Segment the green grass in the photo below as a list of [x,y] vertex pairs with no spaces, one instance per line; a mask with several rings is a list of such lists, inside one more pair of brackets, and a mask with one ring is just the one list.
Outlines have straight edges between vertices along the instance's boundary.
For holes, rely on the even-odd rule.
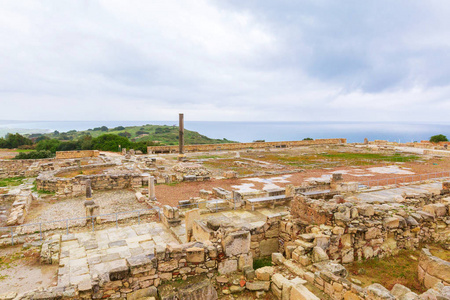
[[253,262],[253,268],[254,270],[267,266],[272,266],[272,263],[271,256],[267,256],[269,257],[258,258],[260,259],[255,259]]
[[377,258],[359,262],[355,262],[346,266],[350,277],[356,278],[362,282],[364,287],[373,283],[379,283],[388,289],[390,289],[397,283],[404,285],[414,291],[420,293],[424,291],[423,287],[419,283],[417,271],[418,265],[418,260],[413,260],[411,257],[419,258],[420,251],[405,250],[401,250],[397,255],[381,259]]
[[0,187],[14,186],[18,186],[18,185],[22,184],[23,179],[25,179],[25,177],[13,177],[11,178],[6,178],[0,179]]
[[15,150],[14,151],[14,152],[23,153],[31,152],[35,150],[31,149],[17,149]]

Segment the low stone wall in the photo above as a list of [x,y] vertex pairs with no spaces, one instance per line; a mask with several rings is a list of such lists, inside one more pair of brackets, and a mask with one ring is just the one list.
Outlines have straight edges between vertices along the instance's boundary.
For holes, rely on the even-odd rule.
[[[220,220],[217,224],[213,221],[206,222],[198,221],[194,221],[192,227],[192,234],[194,239],[198,241],[206,241],[217,242],[223,239],[223,237],[231,234],[227,231],[233,230],[236,231],[245,232],[249,235],[250,241],[248,246],[249,250],[248,251],[252,259],[256,258],[269,256],[274,252],[278,252],[280,245],[279,235],[280,233],[279,227],[280,221],[284,215],[283,213],[267,218],[266,222],[261,221],[248,228],[235,228],[230,224],[220,224]],[[222,232],[221,226],[230,226],[225,228],[225,233]]]
[[[347,139],[337,138],[335,139],[318,139],[314,140],[294,141],[270,142],[237,143],[215,144],[193,145],[185,145],[184,148],[185,152],[199,152],[206,151],[229,150],[255,149],[274,148],[285,148],[301,146],[319,145],[336,144],[345,144]],[[148,153],[175,153],[179,151],[178,144],[174,146],[148,146]]]
[[[57,177],[58,173],[80,169],[77,167],[73,167],[71,168],[66,168],[61,170],[42,173],[36,178],[36,186],[38,190],[53,192],[60,196],[66,196],[71,197],[85,194],[85,181],[90,178],[91,182],[91,186],[93,190],[110,190],[115,189],[138,188],[142,187],[144,183],[148,180],[148,177],[138,173],[122,174],[113,175],[109,174],[91,175],[80,175],[70,178]],[[101,164],[97,165],[91,165],[82,168],[84,169],[109,166],[116,166],[113,164]]]
[[81,158],[94,157],[98,157],[99,155],[99,151],[97,150],[77,150],[75,151],[57,151],[56,154],[56,159],[70,159]]
[[[283,252],[290,258],[295,250],[299,249],[298,256],[310,253],[314,246],[320,245],[331,259],[344,263],[350,263],[356,260],[369,259],[373,257],[382,257],[395,254],[401,249],[416,249],[421,242],[427,242],[450,243],[449,203],[439,203],[438,198],[413,199],[413,203],[418,206],[409,206],[407,211],[399,212],[399,206],[391,207],[379,205],[344,203],[340,204],[333,200],[329,201],[308,199],[297,195],[292,202],[291,210],[292,220],[280,222],[280,237],[284,246]],[[423,201],[430,201],[425,206]]]
[[434,287],[437,283],[441,282],[445,285],[450,286],[450,262],[441,259],[432,255],[428,249],[423,248],[419,258],[418,275],[420,283],[428,289]]
[[424,150],[424,155],[442,156],[446,156],[444,157],[450,156],[450,151],[444,150]]
[[53,162],[55,159],[26,159],[24,160],[0,160],[0,178],[21,177],[33,177],[38,175],[41,170],[40,165],[47,163]]

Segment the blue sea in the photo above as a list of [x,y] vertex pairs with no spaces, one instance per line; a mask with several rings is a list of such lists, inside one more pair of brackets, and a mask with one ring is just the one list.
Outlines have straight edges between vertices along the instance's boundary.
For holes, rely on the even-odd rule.
[[[184,128],[195,131],[212,138],[224,138],[241,142],[250,142],[255,140],[278,141],[300,140],[309,137],[314,139],[325,138],[347,138],[347,142],[363,142],[364,138],[371,140],[379,139],[399,142],[407,142],[427,140],[434,134],[443,134],[450,137],[450,123],[384,123],[362,122],[230,122],[190,121],[186,120]],[[177,125],[178,120],[171,121],[0,121],[0,136],[4,136],[7,132],[34,133],[50,132],[56,130],[62,132],[72,130],[85,130],[96,127],[106,126],[110,128],[121,126],[137,126],[146,124],[163,125]]]

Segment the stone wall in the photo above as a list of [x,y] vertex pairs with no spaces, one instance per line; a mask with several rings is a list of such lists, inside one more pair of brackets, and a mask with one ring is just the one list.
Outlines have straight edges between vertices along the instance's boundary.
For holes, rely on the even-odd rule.
[[47,163],[53,162],[55,159],[26,159],[24,160],[0,160],[0,178],[21,177],[33,177],[38,175],[41,170],[40,165]]
[[97,150],[77,150],[75,151],[57,151],[56,154],[56,159],[70,159],[81,158],[94,157],[98,157],[99,155],[99,151]]
[[329,201],[309,199],[301,196],[296,196],[292,202],[291,213],[293,219],[280,222],[280,237],[284,246],[283,252],[290,258],[294,252],[299,256],[308,255],[316,245],[320,245],[331,259],[344,263],[350,263],[356,260],[367,259],[395,254],[401,249],[415,249],[422,242],[450,243],[449,203],[447,198],[443,199],[430,197],[412,200],[411,206],[403,210],[400,205],[395,206],[345,203],[340,203],[334,199]]
[[[266,142],[240,143],[213,144],[195,145],[185,145],[184,148],[185,152],[217,151],[218,150],[232,150],[253,149],[276,148],[285,148],[301,146],[319,145],[336,144],[345,144],[347,139],[337,138],[335,139],[322,139],[299,141]],[[174,153],[178,151],[178,145],[173,146],[152,146],[148,147],[148,153]]]
[[418,275],[420,283],[426,287],[427,289],[432,288],[438,283],[441,282],[445,285],[450,285],[450,262],[441,259],[432,255],[428,249],[424,248],[422,250],[419,258]]
[[[36,180],[36,186],[38,190],[53,192],[60,196],[69,196],[71,197],[85,194],[85,182],[87,179],[91,179],[91,185],[93,190],[109,190],[116,189],[141,188],[148,179],[148,177],[138,173],[120,174],[114,175],[110,174],[90,175],[78,175],[72,178],[57,177],[58,171],[51,171],[49,172],[41,173]],[[114,166],[114,164],[104,164],[100,165],[91,165],[82,168],[93,168],[101,166]],[[72,168],[65,168],[63,172],[70,171],[71,169],[78,170],[77,166]]]
[[[231,224],[225,224],[220,222],[220,220],[200,221],[194,221],[192,225],[192,231],[193,239],[202,242],[209,241],[214,243],[220,241],[225,241],[224,237],[233,236],[234,231],[248,234],[249,239],[248,250],[248,252],[252,259],[256,258],[269,256],[274,252],[278,252],[280,246],[279,233],[280,235],[279,224],[284,214],[279,214],[267,218],[267,220],[253,223],[249,226],[244,228],[236,228]],[[225,243],[222,247],[226,248]]]

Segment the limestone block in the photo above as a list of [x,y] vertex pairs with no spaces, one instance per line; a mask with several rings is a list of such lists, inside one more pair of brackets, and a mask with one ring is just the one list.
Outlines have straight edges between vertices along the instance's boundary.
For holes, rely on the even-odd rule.
[[341,243],[344,249],[351,248],[353,247],[353,239],[351,235],[352,234],[345,234],[341,236]]
[[271,285],[278,287],[280,289],[282,289],[284,284],[286,284],[290,281],[281,274],[279,273],[275,273],[271,278],[273,284]]
[[271,239],[267,239],[260,242],[260,250],[261,256],[268,256],[275,252],[278,252],[278,240],[277,238],[273,238]]
[[383,226],[388,229],[397,228],[399,227],[399,219],[396,217],[388,217],[383,220]]
[[389,299],[395,300],[396,298],[384,287],[380,284],[376,283],[367,287],[367,292],[369,296],[369,299],[377,300],[386,299],[386,300]]
[[391,294],[396,297],[399,298],[400,298],[404,295],[411,292],[412,291],[408,288],[400,284],[395,284],[391,291]]
[[127,262],[130,267],[130,270],[132,275],[139,274],[145,272],[147,272],[153,269],[154,269],[154,265],[152,262],[151,258],[147,255],[135,255],[137,256],[132,256],[128,258],[127,257]]
[[317,246],[313,248],[312,255],[312,261],[316,263],[317,262],[325,261],[329,259],[328,256],[324,250],[320,247],[317,247]]
[[275,252],[277,253],[272,253],[272,263],[276,265],[282,265],[285,259],[283,255],[281,253]]
[[298,258],[298,262],[303,266],[307,266],[311,264],[312,262],[309,256],[305,255],[303,255]]
[[419,296],[415,293],[414,292],[411,292],[407,293],[399,298],[399,300],[420,300]]
[[253,265],[253,257],[251,253],[251,252],[247,254],[243,254],[239,256],[238,265],[238,269],[242,271],[245,267],[249,266],[252,267]]
[[237,260],[233,259],[227,259],[225,260],[220,262],[218,268],[218,272],[221,274],[228,274],[237,271],[237,265],[238,267]]
[[255,271],[252,267],[246,266],[248,267],[245,267],[243,271],[244,271],[244,275],[247,280],[254,280],[254,279],[256,275],[255,276]]
[[269,281],[275,270],[273,267],[265,266],[267,267],[258,268],[260,269],[255,270],[256,278],[259,280],[265,281]]
[[204,248],[197,247],[194,247],[186,249],[186,258],[187,262],[192,263],[201,263],[205,261],[205,253]]
[[227,235],[222,242],[222,246],[226,255],[226,256],[230,256],[242,254],[247,254],[250,250],[250,231],[237,231]]
[[375,227],[370,227],[365,234],[365,239],[368,240],[373,239],[381,235],[381,230]]
[[346,249],[342,250],[342,263],[350,263],[354,261],[354,249],[350,248],[351,249]]
[[374,252],[372,247],[366,246],[362,248],[363,251],[363,255],[365,259],[369,259],[373,257],[374,256]]
[[337,226],[335,226],[332,231],[332,233],[336,235],[340,235],[344,234],[345,230],[345,228]]
[[359,214],[363,216],[369,217],[374,215],[374,209],[372,205],[362,205],[357,207]]
[[246,284],[246,288],[251,291],[263,291],[261,290],[268,291],[270,288],[270,281],[252,281],[254,282],[247,281]]
[[158,263],[158,271],[163,272],[170,272],[178,268],[178,261],[174,259],[172,260]]
[[307,289],[305,286],[301,285],[295,285],[291,287],[290,299],[303,300],[320,300],[320,299]]
[[142,289],[138,290],[137,290],[131,293],[127,294],[127,300],[135,300],[142,299],[146,297],[157,297],[157,295],[158,291],[157,291],[156,287],[153,286]]
[[344,293],[343,298],[345,300],[360,300],[361,298],[357,295],[351,291],[348,291]]
[[425,273],[424,276],[424,286],[427,288],[431,288],[435,286],[438,283],[443,282],[440,279],[427,273]]

